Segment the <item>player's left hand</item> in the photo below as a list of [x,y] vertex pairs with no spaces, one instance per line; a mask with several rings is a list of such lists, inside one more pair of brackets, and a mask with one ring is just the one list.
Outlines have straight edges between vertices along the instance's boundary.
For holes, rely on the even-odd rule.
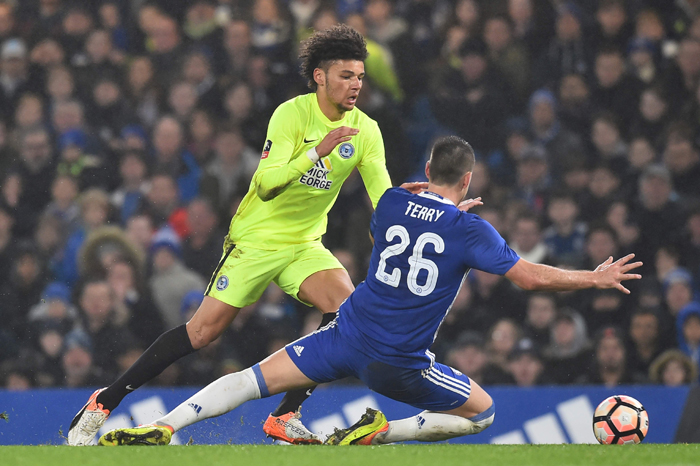
[[481,201],[481,197],[478,197],[474,199],[468,199],[463,201],[457,206],[459,210],[466,212],[471,208],[476,206],[483,205],[483,202]]
[[400,187],[407,190],[413,194],[418,194],[422,192],[427,190],[428,186],[428,182],[409,182],[407,183],[403,183]]

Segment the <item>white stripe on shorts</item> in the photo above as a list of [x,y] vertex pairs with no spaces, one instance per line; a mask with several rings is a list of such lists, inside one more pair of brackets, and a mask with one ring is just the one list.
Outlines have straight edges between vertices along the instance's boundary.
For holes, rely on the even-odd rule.
[[458,394],[466,398],[469,398],[469,392],[465,392],[462,390],[446,384],[434,378],[433,378],[431,374],[426,374],[425,378],[435,384],[448,390]]
[[471,387],[465,382],[455,378],[449,376],[438,371],[431,367],[429,374],[437,379],[453,386],[456,388],[465,390],[469,394],[471,391]]

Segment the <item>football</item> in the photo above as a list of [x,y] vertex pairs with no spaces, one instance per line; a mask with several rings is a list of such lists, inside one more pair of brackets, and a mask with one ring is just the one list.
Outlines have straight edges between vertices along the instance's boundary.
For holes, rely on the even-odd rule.
[[596,439],[602,444],[637,444],[643,441],[648,431],[649,421],[647,412],[641,403],[632,397],[624,395],[616,395],[608,398],[599,404],[594,413],[593,422],[593,429]]

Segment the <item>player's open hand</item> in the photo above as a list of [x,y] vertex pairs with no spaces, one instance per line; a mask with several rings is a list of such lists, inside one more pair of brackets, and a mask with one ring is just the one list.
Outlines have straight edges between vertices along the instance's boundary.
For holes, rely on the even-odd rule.
[[483,202],[481,201],[481,197],[478,197],[474,199],[468,199],[463,201],[457,206],[459,210],[466,212],[471,208],[476,206],[483,205]]
[[630,271],[643,265],[642,262],[627,263],[635,257],[635,254],[630,254],[613,262],[613,257],[611,256],[604,262],[597,267],[594,272],[598,274],[598,278],[596,281],[596,288],[603,289],[615,288],[626,294],[630,294],[630,291],[622,285],[622,281],[642,278],[641,274],[629,274]]
[[351,128],[346,126],[342,126],[329,132],[323,139],[315,149],[319,157],[323,158],[327,156],[340,144],[351,140],[351,136],[354,136],[358,134],[360,130],[355,128]]
[[407,190],[413,194],[418,194],[427,190],[428,186],[428,182],[408,182],[400,185],[400,187]]

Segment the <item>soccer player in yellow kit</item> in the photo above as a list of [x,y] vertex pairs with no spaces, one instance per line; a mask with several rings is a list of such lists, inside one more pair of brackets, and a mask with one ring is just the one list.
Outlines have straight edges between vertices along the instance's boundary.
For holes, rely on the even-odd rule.
[[[364,61],[367,56],[365,41],[359,33],[348,26],[340,25],[313,35],[302,44],[299,55],[302,62],[302,74],[315,92],[292,99],[280,105],[271,118],[259,166],[251,182],[250,188],[232,220],[221,260],[214,272],[201,305],[190,321],[161,335],[127,371],[108,387],[95,391],[70,424],[68,439],[69,445],[87,445],[124,397],[159,374],[172,363],[217,339],[231,323],[241,308],[257,301],[270,283],[274,282],[299,301],[317,307],[324,315],[322,326],[331,321],[340,305],[354,289],[348,273],[339,262],[321,243],[321,236],[326,232],[327,214],[334,203],[344,181],[357,166],[374,207],[391,183],[385,164],[383,141],[376,123],[355,107],[364,75]],[[299,419],[298,408],[311,392],[302,390],[288,393],[263,426],[269,437],[293,443],[321,443],[319,438],[303,426]],[[426,183],[408,183],[401,186],[418,193]]]

